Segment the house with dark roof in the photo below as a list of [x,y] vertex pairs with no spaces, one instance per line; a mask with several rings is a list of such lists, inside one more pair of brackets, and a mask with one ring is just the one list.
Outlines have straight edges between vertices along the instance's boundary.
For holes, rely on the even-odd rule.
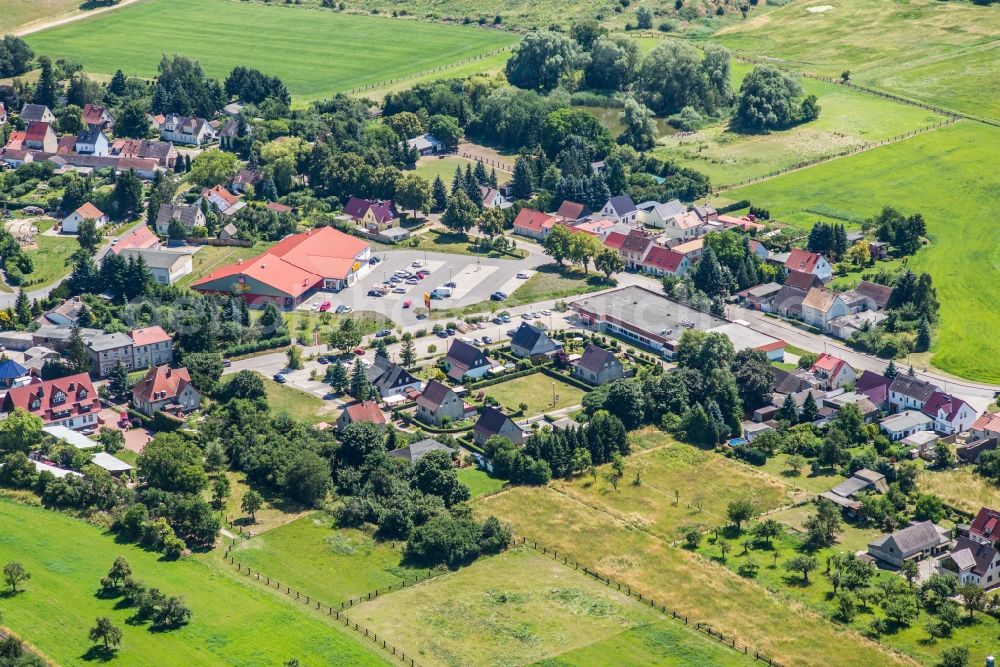
[[27,368],[16,362],[4,356],[0,361],[0,388],[9,389],[17,381],[30,375]]
[[773,370],[775,378],[774,393],[784,395],[797,393],[810,388],[809,384],[803,377],[803,370],[798,370],[793,373],[777,367],[774,367]]
[[101,408],[100,400],[86,372],[74,375],[13,388],[8,391],[3,400],[2,411],[8,413],[20,408],[42,419],[44,426],[61,425],[73,429],[96,428],[101,422],[99,415]]
[[889,395],[888,399],[893,413],[905,410],[916,410],[921,411],[933,395],[938,390],[937,386],[906,374],[899,374],[893,380],[889,388]]
[[343,409],[336,423],[337,430],[341,431],[349,425],[359,423],[371,423],[380,426],[384,426],[386,422],[385,416],[379,408],[376,402],[369,400],[367,401],[357,402],[347,406]]
[[565,199],[557,211],[556,216],[565,220],[570,223],[581,220],[590,216],[592,212],[586,205],[574,202]]
[[365,373],[370,383],[375,386],[383,398],[403,394],[411,390],[419,392],[422,382],[412,375],[401,366],[391,362],[386,358],[377,354],[372,365],[366,368]]
[[132,404],[135,409],[151,417],[158,411],[179,412],[185,413],[197,409],[200,404],[200,392],[193,386],[188,370],[184,367],[173,369],[166,365],[152,367],[132,390]]
[[[648,254],[655,245],[654,238],[649,234],[641,230],[632,230],[622,239],[618,249],[624,261],[626,268],[635,269],[641,269],[642,265]],[[615,233],[608,235],[609,239]]]
[[891,380],[882,375],[865,369],[855,382],[855,391],[868,397],[871,402],[879,409],[887,412],[889,408],[888,397]]
[[634,202],[630,196],[626,195],[621,195],[610,198],[600,211],[600,215],[610,218],[618,222],[629,224],[635,223],[638,217],[638,210]]
[[797,271],[809,274],[815,276],[825,283],[832,278],[832,268],[826,258],[819,254],[798,248],[793,248],[790,252],[784,264],[786,271]]
[[889,490],[884,475],[868,469],[862,469],[855,472],[853,476],[829,490],[819,495],[839,506],[850,514],[855,515],[861,510],[862,506],[860,500],[862,494],[875,493],[884,494]]
[[924,558],[937,555],[946,548],[949,542],[947,531],[937,526],[932,521],[923,521],[909,526],[893,533],[883,535],[868,544],[868,554],[877,560],[900,568],[905,560],[920,560]]
[[45,105],[35,104],[28,103],[23,106],[19,115],[22,121],[26,124],[33,122],[55,123],[56,118],[49,108]]
[[972,584],[984,590],[992,588],[1000,582],[1000,554],[991,543],[983,543],[961,536],[956,539],[952,551],[939,559],[940,567],[939,571],[956,577],[960,585]]
[[454,381],[459,382],[466,380],[477,380],[488,373],[493,364],[479,348],[464,341],[456,339],[452,341],[444,358],[445,374]]
[[488,406],[484,408],[473,429],[473,437],[476,444],[482,446],[492,437],[497,436],[505,438],[518,445],[523,443],[525,436],[524,431],[508,416],[496,408]]
[[975,411],[963,400],[940,391],[935,391],[924,405],[921,411],[934,420],[934,430],[947,435],[964,431],[972,426],[976,417]]
[[200,206],[196,204],[192,205],[183,205],[161,204],[158,210],[155,224],[156,232],[163,236],[168,235],[170,225],[173,220],[178,220],[190,234],[196,226],[202,227],[206,226],[206,218]]
[[178,155],[176,148],[171,143],[157,140],[118,138],[111,144],[111,155],[132,159],[152,160],[161,167],[169,169],[174,168]]
[[458,421],[464,418],[466,414],[466,407],[464,401],[451,388],[436,380],[430,380],[416,400],[416,410],[415,415],[420,421],[437,426],[443,425],[444,423]]
[[394,204],[391,200],[387,201],[380,200],[374,201],[351,196],[344,208],[344,214],[348,216],[356,223],[364,227],[371,232],[380,232],[391,227],[399,226],[399,216]]
[[549,355],[561,349],[563,345],[553,340],[542,330],[523,321],[510,340],[511,352],[514,356],[528,358],[538,355]]
[[110,146],[108,138],[100,127],[87,129],[78,134],[75,140],[74,147],[75,151],[79,154],[86,154],[98,156],[108,156],[110,153]]
[[387,454],[391,457],[407,459],[410,463],[415,463],[429,453],[435,451],[445,451],[450,457],[455,451],[439,442],[430,438],[425,438],[406,447],[399,448],[391,451]]
[[866,310],[880,311],[885,309],[893,293],[893,288],[865,280],[862,280],[853,291],[863,298]]
[[[678,199],[674,199],[664,203],[653,201],[649,201],[638,204],[637,208],[639,212],[638,220],[644,225],[659,228],[664,228],[670,220],[687,212],[687,207],[681,203]],[[700,220],[697,224],[701,225]]]
[[718,211],[709,203],[705,203],[707,204],[694,206],[692,210],[697,214],[699,218],[705,222],[711,222],[717,220],[718,216]]
[[572,375],[577,378],[594,385],[600,385],[624,377],[624,368],[620,360],[610,351],[589,343],[583,354],[574,364]]

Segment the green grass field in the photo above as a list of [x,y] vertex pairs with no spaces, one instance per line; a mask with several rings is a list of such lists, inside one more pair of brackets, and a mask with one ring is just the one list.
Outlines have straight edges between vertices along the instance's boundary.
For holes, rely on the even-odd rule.
[[271,411],[275,413],[285,411],[298,420],[314,424],[324,421],[330,422],[335,421],[339,413],[320,413],[327,405],[321,398],[288,386],[279,384],[268,378],[263,379],[267,396],[267,401]]
[[55,18],[74,13],[80,6],[80,0],[3,0],[3,10],[0,14],[0,34],[6,34],[24,26],[44,20]]
[[981,156],[1000,150],[1000,129],[967,121],[874,150],[830,162],[726,193],[733,200],[746,198],[767,209],[780,221],[808,228],[820,217],[804,209],[824,205],[865,217],[875,214],[884,205],[893,205],[908,213],[921,212],[927,221],[931,243],[908,262],[911,269],[932,274],[941,308],[940,327],[933,346],[933,365],[959,376],[982,381],[1000,381],[1000,340],[994,335],[1000,326],[1000,311],[996,307],[1000,294],[997,281],[985,278],[996,275],[1000,254],[1000,200],[996,195],[1000,182],[1000,171],[982,167]]
[[80,247],[75,237],[48,236],[40,234],[36,237],[37,248],[27,250],[26,254],[32,258],[34,270],[26,276],[33,284],[28,289],[37,289],[37,287],[48,285],[69,274],[73,267],[67,265],[67,261],[74,252]]
[[402,554],[397,545],[373,540],[370,536],[358,530],[333,528],[333,518],[317,511],[238,545],[233,552],[234,558],[242,563],[260,571],[288,586],[306,592],[327,604],[336,604],[347,599],[424,574],[425,570],[401,565]]
[[324,10],[219,0],[145,0],[135,5],[32,35],[27,40],[35,51],[55,58],[64,57],[82,63],[89,72],[110,73],[119,67],[131,75],[154,76],[161,55],[179,53],[200,61],[207,74],[222,79],[236,65],[250,66],[282,78],[293,96],[300,100],[318,99],[336,92],[414,74],[439,66],[453,64],[516,42],[516,36],[500,31],[338,13]]
[[493,385],[483,390],[486,395],[495,399],[507,410],[516,411],[520,403],[524,402],[528,406],[523,415],[527,417],[580,404],[585,392],[575,386],[562,382],[542,373],[535,373],[529,375]]
[[585,274],[577,267],[567,267],[560,271],[555,264],[539,266],[537,272],[515,290],[503,304],[509,307],[548,300],[564,298],[601,290],[608,289],[614,286],[605,279],[604,275],[592,272]]
[[[466,158],[452,155],[444,157],[437,157],[433,156],[421,158],[412,172],[426,179],[432,183],[436,177],[440,176],[446,185],[450,188],[457,166],[464,170],[467,165],[475,168],[476,163]],[[501,171],[496,171],[498,184],[503,185],[510,181],[511,175]]]
[[[17,559],[32,575],[23,593],[0,600],[6,624],[55,662],[66,667],[87,664],[93,657],[87,631],[97,616],[108,616],[125,634],[114,665],[136,667],[159,664],[241,666],[277,665],[293,657],[305,664],[387,664],[347,632],[275,594],[241,579],[215,556],[190,558],[175,562],[162,562],[159,555],[127,544],[119,544],[92,525],[59,513],[5,501],[0,504],[0,553],[4,562]],[[127,622],[135,610],[119,607],[116,600],[99,598],[95,594],[112,561],[119,555],[127,557],[137,578],[167,594],[183,596],[193,613],[191,624],[163,633]]]
[[250,247],[228,246],[201,246],[194,254],[192,258],[192,272],[178,280],[179,286],[187,286],[203,277],[212,271],[241,259],[247,259],[263,252],[274,243],[268,242],[258,242]]
[[458,470],[457,473],[458,479],[469,488],[473,498],[499,491],[505,484],[504,480],[492,477],[484,471],[474,467],[466,467]]
[[[944,120],[943,116],[915,107],[887,100],[842,86],[812,79],[799,78],[804,94],[815,94],[818,98],[822,113],[817,120],[785,130],[756,135],[745,135],[728,131],[726,123],[710,126],[692,135],[682,136],[666,136],[660,139],[657,153],[674,159],[709,176],[714,185],[733,184],[785,168],[804,160],[828,156],[872,142],[894,137]],[[740,83],[752,66],[734,61],[732,69],[733,89],[738,90]]]
[[[1000,75],[1000,60],[997,56],[997,36],[1000,32],[1000,13],[993,7],[954,2],[873,0],[825,0],[821,3],[796,1],[722,30],[711,38],[739,52],[779,59],[797,69],[835,78],[848,69],[854,81],[886,88],[903,95],[975,115],[1000,118],[1000,98],[984,92]],[[825,11],[807,11],[825,6],[830,8]]]

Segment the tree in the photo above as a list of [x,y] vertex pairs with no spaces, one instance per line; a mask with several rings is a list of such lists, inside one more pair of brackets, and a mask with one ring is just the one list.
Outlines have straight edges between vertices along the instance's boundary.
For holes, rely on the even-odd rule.
[[413,486],[423,493],[433,495],[441,498],[448,508],[470,499],[470,490],[458,479],[456,470],[448,453],[441,451],[432,451],[417,461],[413,469]]
[[974,583],[967,583],[958,587],[958,594],[962,597],[964,608],[968,611],[970,620],[974,617],[974,612],[983,610],[987,601],[987,597],[984,590]]
[[60,90],[54,74],[51,59],[47,56],[39,56],[38,61],[41,71],[40,77],[34,88],[33,102],[36,104],[44,105],[51,108],[55,108]]
[[460,190],[451,196],[447,209],[441,219],[442,224],[450,230],[463,235],[470,229],[474,227],[479,216],[479,208],[474,201],[470,200],[464,191]]
[[942,652],[939,660],[936,664],[936,667],[968,667],[969,663],[970,652],[968,648],[963,646],[948,647]]
[[216,150],[207,150],[198,155],[192,164],[190,175],[192,181],[204,187],[212,187],[226,182],[239,171],[240,166],[236,155],[228,151]]
[[917,605],[916,596],[905,590],[903,591],[890,594],[884,600],[882,604],[882,608],[885,614],[886,618],[899,627],[906,627],[918,616],[919,610]]
[[[148,109],[143,102],[136,100],[126,104],[117,115],[114,131],[116,136],[131,138],[146,138],[150,132],[150,124],[147,115]],[[178,158],[178,163],[182,163],[182,159]]]
[[729,541],[722,537],[719,537],[716,541],[716,546],[719,548],[723,564],[726,560],[727,554],[730,552],[731,548]]
[[613,487],[617,491],[619,482],[624,475],[624,458],[617,452],[613,455],[610,467],[605,473],[605,478]]
[[918,521],[927,520],[937,523],[945,516],[945,509],[942,501],[938,496],[931,494],[921,494],[915,503],[914,516]]
[[340,360],[338,360],[329,365],[326,372],[325,381],[335,389],[342,392],[348,384],[348,374],[346,368]]
[[364,367],[358,358],[353,366],[350,378],[349,389],[349,394],[359,401],[367,401],[375,390],[368,378]]
[[4,578],[12,593],[16,595],[18,592],[18,586],[31,578],[31,574],[27,572],[21,563],[17,561],[11,561],[6,564],[3,569]]
[[315,452],[308,450],[302,450],[290,461],[284,475],[283,486],[284,494],[294,500],[308,507],[314,506],[324,499],[331,483],[331,472],[329,463]]
[[755,538],[763,541],[770,547],[773,539],[781,535],[783,529],[783,525],[774,519],[766,519],[754,525],[751,531]]
[[443,181],[440,176],[436,176],[432,186],[433,209],[437,211],[442,211],[446,209],[448,204],[448,191]]
[[630,145],[640,151],[650,150],[655,145],[656,137],[656,126],[652,111],[631,97],[627,97],[625,101],[620,120],[624,130],[618,138],[618,143]]
[[754,516],[755,510],[754,504],[751,500],[743,498],[730,501],[727,507],[727,516],[736,526],[737,532],[741,532],[742,523],[749,520]]
[[775,381],[774,369],[765,353],[747,348],[737,353],[732,365],[731,369],[739,391],[739,395],[746,410],[752,410],[767,405],[771,402]]
[[44,422],[41,418],[28,412],[21,408],[15,408],[0,424],[0,453],[22,452],[27,453],[36,448],[42,442]]
[[570,257],[571,251],[571,243],[573,234],[563,225],[553,225],[549,234],[542,243],[545,254],[551,257],[561,266],[566,258]]
[[799,420],[799,409],[791,393],[785,395],[782,405],[776,413],[776,418],[779,420],[786,421],[790,424],[796,424]]
[[590,60],[584,72],[584,78],[588,87],[606,91],[625,90],[637,77],[641,57],[638,46],[635,41],[625,37],[617,36],[602,36],[597,39],[590,52]]
[[212,393],[216,388],[224,370],[222,355],[215,352],[203,352],[199,353],[184,353],[184,365],[188,369],[192,383],[201,393]]
[[139,476],[145,479],[149,486],[169,492],[184,493],[198,493],[207,486],[207,477],[204,472],[201,449],[194,443],[175,433],[160,432],[145,447],[137,460],[136,466]]
[[95,625],[89,631],[88,636],[91,642],[101,642],[106,650],[110,650],[119,646],[122,640],[123,634],[120,628],[116,627],[108,617],[101,616],[96,619]]
[[804,525],[807,532],[807,543],[811,548],[816,549],[832,545],[835,540],[836,535],[842,527],[840,509],[827,499],[820,499],[817,503],[817,509],[815,514],[807,519]]
[[34,52],[22,38],[11,35],[5,35],[0,42],[0,77],[16,77],[29,71],[31,61],[34,56]]
[[363,335],[354,318],[346,318],[341,321],[339,327],[335,330],[331,332],[328,343],[332,349],[336,349],[346,352],[358,346],[361,342]]
[[143,189],[141,181],[132,168],[118,176],[113,193],[113,200],[117,208],[117,217],[125,219],[131,218],[141,210],[143,202]]
[[728,270],[720,264],[712,247],[708,246],[704,250],[696,268],[693,278],[694,286],[711,297],[722,296],[728,296],[732,286],[732,277]]
[[396,203],[405,209],[410,209],[413,213],[415,219],[418,210],[425,213],[430,210],[433,202],[431,188],[426,179],[411,173],[403,176],[396,184]]
[[607,33],[607,29],[603,28],[596,20],[590,19],[584,19],[573,24],[570,30],[571,37],[586,51],[591,51],[598,39]]
[[128,371],[119,359],[115,364],[110,371],[108,377],[108,389],[112,396],[120,397],[125,395],[128,390]]
[[403,366],[408,368],[413,366],[416,361],[416,353],[412,335],[409,331],[403,334],[400,358]]
[[184,603],[183,598],[176,596],[172,596],[164,601],[157,611],[153,614],[153,621],[157,626],[175,628],[188,623],[190,621],[191,611]]
[[809,94],[802,100],[799,111],[799,119],[803,122],[807,122],[815,120],[819,118],[822,109],[818,103],[817,95]]
[[74,326],[71,331],[65,356],[71,368],[78,372],[89,372],[91,364],[89,350],[83,340],[79,327]]
[[700,544],[703,536],[697,527],[691,527],[684,531],[684,539],[686,548],[693,550],[697,549]]
[[899,372],[893,360],[890,360],[883,372],[883,377],[884,377],[890,380],[894,379],[898,374]]
[[796,454],[789,457],[786,462],[786,469],[785,473],[792,477],[797,477],[801,475],[801,470],[806,464],[806,459],[800,455]]
[[58,128],[61,133],[77,135],[83,129],[82,114],[81,108],[75,104],[70,104],[58,110],[55,114],[57,118]]
[[922,317],[919,323],[917,336],[916,336],[914,349],[918,352],[924,352],[930,349],[931,343],[931,334],[930,323],[926,317]]
[[582,265],[585,271],[585,274],[589,272],[589,262],[604,249],[600,241],[595,237],[588,234],[580,233],[574,233],[570,235],[569,250],[569,257],[573,262]]
[[457,148],[463,136],[463,131],[458,119],[453,116],[444,114],[438,114],[431,117],[429,120],[428,128],[431,135],[441,143],[446,150],[453,150]]
[[799,421],[804,424],[810,424],[815,421],[818,415],[818,406],[812,392],[808,392],[803,402],[799,416]]
[[263,504],[263,498],[260,493],[253,489],[249,489],[245,494],[241,502],[241,508],[244,513],[249,515],[252,522],[256,523],[255,513],[260,510]]
[[757,65],[743,80],[737,98],[737,106],[732,123],[739,129],[749,132],[758,132],[786,127],[799,119],[799,104],[798,99],[801,95],[801,87],[792,77],[772,65]]
[[803,577],[803,582],[808,585],[809,581],[808,575],[818,567],[818,560],[813,556],[801,554],[790,558],[785,564],[785,569],[790,572],[800,572]]
[[663,40],[645,59],[640,70],[638,85],[643,100],[657,115],[668,115],[677,113],[687,106],[699,112],[713,114],[723,105],[728,104],[728,100],[719,95],[717,80],[728,77],[728,52],[721,48],[711,60],[703,60],[698,51],[686,43],[676,40]]
[[225,499],[231,494],[231,485],[227,476],[223,475],[219,475],[213,482],[212,498],[213,504],[217,509],[221,509],[225,503]]
[[523,156],[519,156],[515,162],[513,175],[511,185],[511,194],[515,200],[525,200],[530,199],[534,190],[533,176],[531,166],[527,158]]
[[515,49],[506,66],[507,79],[512,85],[522,88],[548,92],[558,85],[562,77],[584,63],[586,58],[582,51],[576,43],[564,35],[549,31],[539,31],[528,34]]
[[957,462],[957,456],[955,451],[945,441],[939,440],[935,444],[935,463],[938,468],[945,469],[953,467]]
[[610,248],[605,247],[600,250],[594,260],[595,269],[605,274],[606,278],[610,280],[612,274],[622,272],[625,268],[624,261],[619,253]]

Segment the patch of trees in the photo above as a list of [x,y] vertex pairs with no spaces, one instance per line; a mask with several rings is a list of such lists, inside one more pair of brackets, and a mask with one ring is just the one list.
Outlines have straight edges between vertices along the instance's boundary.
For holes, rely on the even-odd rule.
[[939,304],[931,276],[926,273],[917,274],[907,269],[897,274],[879,274],[873,277],[878,283],[891,285],[894,289],[886,308],[887,317],[875,327],[868,326],[853,335],[849,342],[853,347],[891,359],[909,351],[925,351],[931,346],[932,325],[938,318]]
[[273,98],[286,106],[290,104],[291,100],[290,95],[283,81],[278,77],[268,76],[255,69],[241,66],[236,66],[225,79],[224,88],[226,95],[241,101],[259,105],[269,98]]
[[159,64],[151,104],[153,113],[175,113],[186,116],[191,115],[210,119],[225,103],[225,94],[219,81],[207,77],[198,62],[177,54],[172,57],[164,55]]
[[12,35],[5,35],[0,41],[0,77],[15,77],[26,73],[29,69],[34,53],[25,41],[19,37]]
[[506,77],[512,84],[521,88],[547,92],[559,85],[561,78],[585,64],[588,58],[576,42],[561,33],[549,31],[530,32],[515,49],[506,66]]
[[848,249],[846,229],[843,224],[834,223],[830,224],[818,220],[811,229],[808,238],[807,247],[809,251],[821,254],[834,261],[843,258]]
[[732,103],[732,93],[729,82],[730,55],[726,49],[713,45],[708,46],[703,57],[696,49],[685,42],[676,40],[663,40],[646,58],[639,73],[638,84],[641,97],[649,108],[661,115],[677,114],[687,107],[701,114],[717,115]]
[[920,212],[909,216],[905,216],[893,207],[886,206],[875,216],[866,222],[866,227],[875,229],[876,236],[879,240],[890,244],[898,257],[915,254],[922,245],[922,239],[927,235],[926,223]]
[[[168,596],[155,587],[149,587],[133,576],[131,565],[120,555],[112,565],[107,576],[102,578],[99,594],[102,598],[108,599],[121,598],[122,605],[135,609],[134,617],[129,621],[136,623],[151,621],[153,630],[172,630],[188,624],[193,614],[181,596]],[[92,641],[101,641],[107,647],[116,646],[120,641],[120,631],[117,633],[99,618],[94,630],[91,630],[90,637]]]
[[769,130],[786,128],[798,123],[814,120],[819,117],[820,109],[815,95],[809,95],[802,99],[802,88],[795,79],[773,65],[757,65],[742,81],[736,102],[736,108],[732,121],[733,127],[743,132],[764,132]]

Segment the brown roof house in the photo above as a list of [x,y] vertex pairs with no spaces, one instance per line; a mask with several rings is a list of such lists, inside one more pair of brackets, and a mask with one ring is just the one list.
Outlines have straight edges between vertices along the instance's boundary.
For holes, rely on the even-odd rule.
[[416,400],[416,416],[421,422],[438,426],[463,419],[466,413],[466,407],[464,402],[451,388],[436,380],[430,380]]
[[598,385],[613,381],[624,376],[624,367],[618,358],[611,352],[595,345],[589,344],[584,353],[574,365],[573,376],[591,384]]
[[384,415],[375,402],[370,400],[355,403],[344,408],[336,423],[337,430],[341,431],[349,425],[359,423],[372,423],[381,426],[386,425],[386,420]]
[[498,436],[508,439],[515,444],[522,444],[526,434],[513,420],[498,409],[493,407],[485,407],[473,429],[474,442],[482,447],[491,437]]
[[146,375],[133,389],[132,402],[135,409],[149,416],[160,410],[187,412],[197,409],[200,404],[200,393],[192,384],[188,370],[184,367],[173,369],[164,365],[150,368]]

